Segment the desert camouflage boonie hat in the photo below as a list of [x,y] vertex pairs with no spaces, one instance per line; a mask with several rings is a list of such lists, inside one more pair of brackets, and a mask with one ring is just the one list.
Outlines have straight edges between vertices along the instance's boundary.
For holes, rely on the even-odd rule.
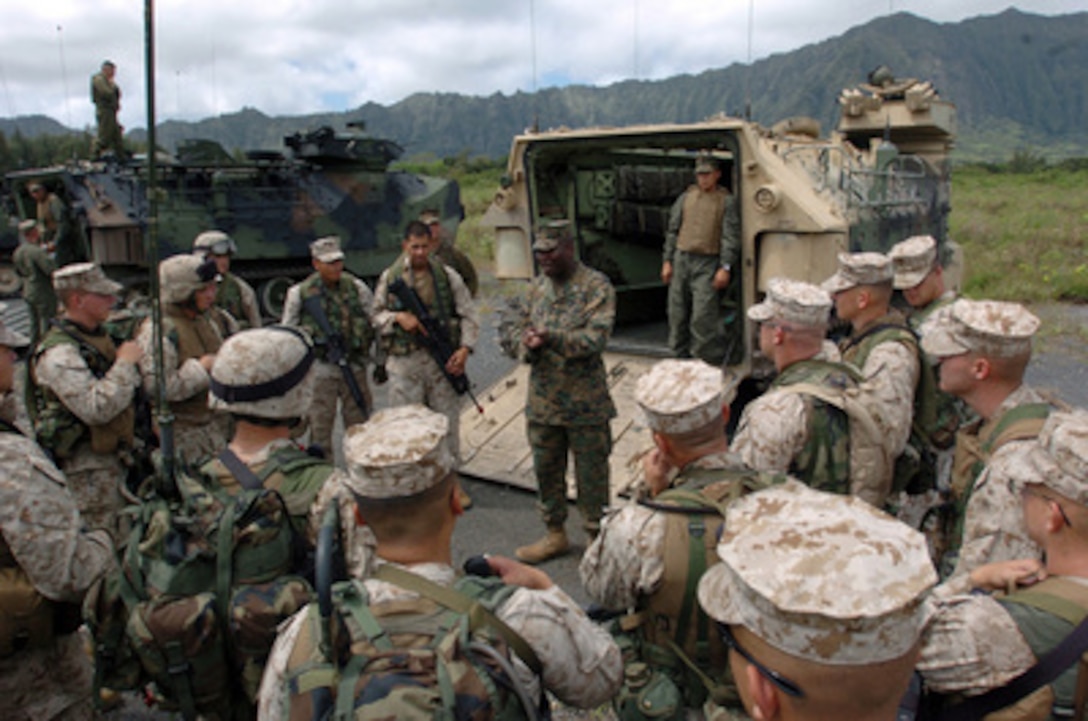
[[570,220],[555,220],[538,227],[532,247],[534,252],[548,252],[554,250],[560,243],[571,239]]
[[975,352],[985,356],[1000,357],[1016,357],[1030,352],[1032,339],[1040,324],[1039,319],[1018,303],[982,300],[978,301],[960,298],[939,312],[925,328],[921,344],[925,353],[937,358],[953,356],[968,352]]
[[417,403],[377,411],[367,422],[349,428],[344,437],[344,454],[348,472],[345,482],[355,494],[368,499],[400,498],[416,495],[438,484],[454,469],[454,460],[446,442],[449,426],[448,418]]
[[829,665],[862,665],[900,658],[916,645],[927,617],[923,599],[937,578],[922,534],[855,497],[822,493],[792,480],[745,497],[731,504],[717,550],[721,561],[706,572],[698,585],[698,599],[704,610],[720,623],[743,626],[774,647],[792,656]]
[[1010,469],[1010,476],[1015,479],[1032,479],[1080,505],[1088,506],[1088,412],[1080,409],[1069,412],[1053,412],[1047,419],[1036,441],[1028,453],[1020,455],[1015,462],[1024,465],[1023,473]]
[[55,291],[76,290],[103,295],[119,295],[124,289],[123,285],[108,278],[100,266],[91,262],[80,262],[66,265],[54,271],[52,275],[52,283]]
[[345,259],[344,253],[341,248],[341,240],[339,236],[327,236],[316,240],[310,244],[310,249],[312,258],[326,263],[330,263]]
[[[0,345],[13,349],[17,349],[26,347],[30,345],[30,339],[25,335],[12,329],[8,328],[0,317]],[[0,302],[0,315],[7,309],[7,304]]]
[[861,253],[839,253],[838,258],[838,269],[836,273],[824,281],[821,285],[822,289],[831,295],[860,285],[876,285],[893,280],[893,270],[891,260],[884,254],[871,252]]
[[719,164],[716,158],[710,154],[705,153],[699,155],[695,161],[694,171],[696,174],[711,173],[720,170]]
[[925,235],[911,237],[894,245],[888,255],[892,262],[894,274],[893,285],[896,290],[903,290],[913,288],[922,282],[935,266],[937,258],[937,251],[936,240],[931,236]]
[[822,289],[809,283],[783,278],[772,278],[768,283],[768,289],[763,301],[750,307],[747,312],[749,319],[758,322],[765,322],[775,319],[808,327],[824,325],[828,323],[830,311],[833,303],[831,297]]
[[725,388],[722,370],[699,360],[681,360],[671,359],[658,362],[645,374],[638,379],[635,390],[635,398],[648,427],[654,431],[670,434],[686,433],[706,426],[717,419],[721,419]]
[[228,337],[217,353],[210,374],[209,408],[271,419],[287,419],[305,415],[312,401],[313,390],[310,371],[314,358],[311,339],[300,329],[275,325],[245,330]]

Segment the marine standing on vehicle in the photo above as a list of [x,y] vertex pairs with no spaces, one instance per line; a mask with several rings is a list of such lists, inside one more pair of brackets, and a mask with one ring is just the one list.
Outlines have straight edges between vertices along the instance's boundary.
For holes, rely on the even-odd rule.
[[91,98],[96,110],[97,133],[92,150],[92,156],[96,158],[108,152],[113,154],[117,160],[125,158],[122,135],[122,129],[117,120],[117,114],[120,109],[121,90],[115,81],[116,65],[107,59],[102,65],[100,72],[91,77]]

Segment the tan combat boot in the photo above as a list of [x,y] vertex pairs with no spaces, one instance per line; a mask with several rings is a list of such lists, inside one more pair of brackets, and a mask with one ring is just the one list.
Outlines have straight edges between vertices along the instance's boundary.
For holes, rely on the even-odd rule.
[[531,544],[517,548],[515,554],[518,559],[526,563],[534,565],[567,553],[570,547],[568,538],[562,526],[549,526],[547,532],[543,538]]

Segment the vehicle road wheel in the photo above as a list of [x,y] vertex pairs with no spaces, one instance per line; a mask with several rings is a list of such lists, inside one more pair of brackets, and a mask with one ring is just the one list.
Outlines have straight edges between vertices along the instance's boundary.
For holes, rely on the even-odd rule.
[[278,276],[267,280],[260,284],[258,294],[263,314],[279,320],[282,316],[285,298],[287,291],[294,282],[289,278],[282,276]]

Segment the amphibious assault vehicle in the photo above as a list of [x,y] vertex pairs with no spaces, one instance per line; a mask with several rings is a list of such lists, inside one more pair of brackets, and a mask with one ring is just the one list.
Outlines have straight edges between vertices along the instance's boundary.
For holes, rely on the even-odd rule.
[[[839,127],[825,138],[812,118],[791,118],[768,128],[747,120],[720,116],[696,123],[556,130],[518,135],[513,141],[507,171],[483,222],[495,228],[495,269],[501,279],[529,279],[535,273],[531,245],[535,228],[556,217],[572,220],[580,258],[609,276],[618,292],[618,326],[606,359],[620,416],[614,422],[613,485],[630,477],[649,442],[631,397],[634,379],[658,357],[666,355],[665,288],[660,278],[663,245],[670,205],[692,182],[695,155],[712,152],[723,169],[721,181],[738,199],[742,239],[740,266],[722,299],[731,347],[725,365],[743,383],[740,398],[750,397],[774,370],[759,353],[757,328],[744,311],[761,297],[769,279],[780,275],[818,284],[834,272],[839,251],[886,250],[913,234],[933,234],[954,279],[960,262],[948,235],[950,178],[949,155],[955,135],[955,110],[929,82],[895,78],[882,66],[870,75],[869,82],[841,91]],[[520,413],[524,402],[526,367],[492,387],[486,415],[466,414],[462,422],[466,472],[529,487],[535,486]]]
[[[343,239],[347,268],[361,277],[374,278],[398,256],[404,227],[425,209],[438,209],[447,232],[454,234],[464,214],[456,181],[388,170],[389,164],[404,152],[394,141],[367,136],[358,122],[341,134],[328,127],[285,137],[285,151],[251,151],[240,160],[211,140],[183,140],[174,156],[162,157],[158,165],[160,257],[190,250],[193,237],[203,230],[220,229],[230,234],[239,246],[231,269],[254,284],[266,315],[278,316],[286,287],[311,271],[308,243],[317,238],[335,233]],[[28,184],[37,180],[66,201],[93,257],[116,278],[137,286],[146,280],[146,258],[143,237],[148,217],[146,160],[136,159],[124,163],[79,161],[62,166],[13,172],[6,177],[18,218],[35,217],[35,206],[27,191]]]

